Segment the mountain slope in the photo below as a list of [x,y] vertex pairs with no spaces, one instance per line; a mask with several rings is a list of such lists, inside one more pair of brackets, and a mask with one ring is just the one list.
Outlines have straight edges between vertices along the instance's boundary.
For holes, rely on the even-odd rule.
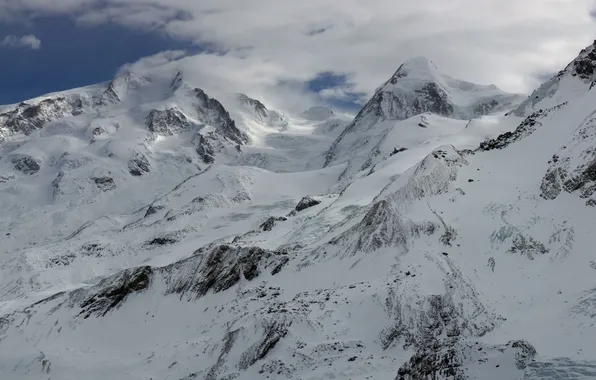
[[[488,86],[478,85],[443,75],[433,63],[422,57],[417,57],[404,62],[396,72],[385,84],[378,88],[373,96],[333,144],[327,153],[325,164],[327,166],[349,161],[352,169],[346,174],[350,175],[362,170],[370,168],[376,160],[369,154],[377,155],[378,146],[383,143],[386,135],[394,129],[400,130],[400,121],[414,118],[417,115],[428,113],[448,118],[466,120],[497,112],[508,110],[520,100],[520,95],[505,93],[492,85]],[[418,123],[421,128],[426,128],[424,118]],[[410,134],[404,131],[405,137]]]
[[[203,95],[169,67],[165,74],[131,74],[147,93],[135,96],[136,85],[111,85],[115,95],[108,106],[89,101],[81,114],[72,115],[71,107],[51,114],[58,118],[31,129],[8,131],[2,146],[0,281],[0,378],[5,379],[239,379],[496,379],[592,378],[596,372],[594,256],[594,163],[596,95],[595,89],[524,117],[495,115],[467,121],[426,113],[393,122],[376,145],[377,155],[366,144],[351,152],[355,160],[373,159],[358,177],[344,174],[362,167],[347,161],[322,168],[325,149],[341,132],[343,117],[319,106],[294,116],[284,114],[287,124],[270,123],[272,114],[283,114],[246,95],[222,102]],[[196,134],[214,133],[223,146],[208,164],[196,150]],[[86,90],[91,101],[111,89],[109,85]],[[355,128],[349,131],[363,141],[376,135]]]
[[541,108],[549,108],[561,103],[567,101],[581,97],[594,86],[596,63],[595,40],[594,43],[582,50],[578,56],[548,81],[544,83],[516,108],[511,113],[517,116],[524,117]]

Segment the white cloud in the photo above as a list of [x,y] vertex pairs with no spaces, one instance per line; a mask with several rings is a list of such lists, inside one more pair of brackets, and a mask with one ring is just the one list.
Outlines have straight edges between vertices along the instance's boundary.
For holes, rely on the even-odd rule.
[[6,0],[0,3],[0,14],[22,17],[26,14],[73,15],[80,24],[94,25],[111,22],[133,28],[162,29],[173,37],[213,44],[227,54],[221,55],[199,55],[193,59],[196,75],[206,81],[239,87],[248,93],[283,88],[286,97],[291,83],[309,80],[319,72],[328,71],[347,75],[350,81],[347,88],[370,95],[407,58],[420,55],[427,56],[446,74],[479,83],[494,84],[508,91],[528,91],[537,84],[537,73],[556,72],[577,55],[579,50],[592,42],[596,31],[594,19],[589,15],[594,5],[592,0],[429,0],[421,1],[399,0],[300,0],[200,0],[62,0]]
[[41,40],[36,37],[37,36],[31,35],[26,35],[19,38],[19,37],[13,35],[9,35],[4,38],[1,45],[12,47],[25,47],[36,50],[41,47]]

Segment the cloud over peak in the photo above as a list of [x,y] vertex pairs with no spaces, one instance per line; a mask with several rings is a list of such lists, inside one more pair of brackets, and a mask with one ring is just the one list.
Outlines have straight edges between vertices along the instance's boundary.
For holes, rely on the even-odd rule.
[[0,14],[35,21],[35,17],[62,15],[74,19],[81,27],[113,23],[137,30],[160,30],[172,37],[210,47],[214,52],[200,55],[195,58],[197,74],[205,81],[222,78],[241,92],[255,94],[254,90],[277,87],[288,89],[288,84],[307,84],[323,73],[336,73],[344,78],[335,85],[317,89],[321,98],[347,99],[366,98],[408,58],[421,55],[429,57],[447,75],[482,84],[494,83],[504,90],[514,92],[529,91],[538,84],[537,73],[555,72],[576,56],[579,50],[592,42],[596,33],[592,0],[429,0],[421,2],[406,0],[302,0],[297,2],[274,0],[135,0],[8,0],[0,2]]
[[29,48],[35,50],[39,49],[41,46],[41,40],[34,35],[25,35],[20,38],[14,35],[8,35],[2,40],[1,45],[11,47],[22,47]]

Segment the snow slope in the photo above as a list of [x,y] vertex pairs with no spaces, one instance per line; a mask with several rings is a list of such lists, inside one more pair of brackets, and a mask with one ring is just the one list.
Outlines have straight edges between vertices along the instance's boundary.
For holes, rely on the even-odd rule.
[[[56,94],[4,108],[0,120],[0,192],[0,373],[2,379],[343,379],[596,379],[596,299],[594,243],[596,114],[596,93],[577,81],[578,96],[552,95],[563,102],[521,116],[496,114],[462,121],[457,115],[425,110],[402,119],[378,120],[368,129],[342,115],[318,106],[295,116],[267,108],[264,102],[237,94],[220,102],[184,80],[184,75],[169,67],[141,73],[126,72],[108,84]],[[450,98],[462,111],[499,91],[441,77],[426,60],[415,59],[400,68],[415,82],[446,84],[451,89]],[[339,152],[325,165],[326,152]],[[408,80],[389,88],[414,85]]]

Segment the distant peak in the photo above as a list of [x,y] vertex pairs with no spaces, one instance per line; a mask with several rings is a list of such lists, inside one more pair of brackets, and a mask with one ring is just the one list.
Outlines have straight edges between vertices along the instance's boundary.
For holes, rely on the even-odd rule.
[[423,56],[419,56],[417,57],[413,57],[407,60],[402,64],[398,70],[403,72],[408,71],[438,71],[438,67],[430,60]]
[[440,74],[436,65],[431,61],[425,57],[421,56],[413,57],[402,63],[402,64],[395,73],[388,83],[395,84],[402,78],[408,77],[414,79],[431,79]]
[[252,98],[242,93],[237,93],[236,96],[237,101],[246,109],[251,110],[259,119],[264,119],[268,117],[268,110],[266,106],[260,101]]

